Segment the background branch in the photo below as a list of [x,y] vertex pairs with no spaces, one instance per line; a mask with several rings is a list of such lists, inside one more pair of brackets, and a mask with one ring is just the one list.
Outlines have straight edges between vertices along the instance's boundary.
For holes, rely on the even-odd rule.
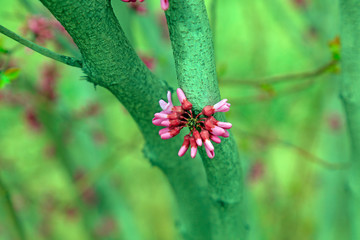
[[289,88],[278,90],[274,93],[271,93],[265,92],[261,94],[255,96],[243,97],[235,99],[232,100],[232,103],[243,105],[248,104],[255,103],[259,103],[269,101],[279,97],[286,96],[296,93],[298,93],[311,87],[315,81],[315,79],[311,79],[307,81],[300,84],[298,84]]
[[327,161],[321,158],[316,156],[310,152],[305,149],[287,141],[274,137],[270,137],[247,131],[242,130],[238,128],[236,129],[241,135],[245,135],[254,138],[262,140],[267,142],[271,142],[275,144],[280,144],[287,147],[294,149],[300,155],[306,157],[303,159],[312,162],[329,169],[335,170],[344,169],[350,167],[350,162],[339,163],[335,163]]
[[301,72],[297,73],[293,73],[275,76],[269,77],[259,78],[239,80],[235,79],[223,79],[218,83],[224,86],[229,85],[233,86],[234,84],[247,85],[255,86],[259,86],[267,84],[272,84],[286,82],[290,82],[296,80],[305,79],[319,76],[320,75],[327,72],[338,64],[338,61],[334,60],[333,60],[314,70],[310,71]]

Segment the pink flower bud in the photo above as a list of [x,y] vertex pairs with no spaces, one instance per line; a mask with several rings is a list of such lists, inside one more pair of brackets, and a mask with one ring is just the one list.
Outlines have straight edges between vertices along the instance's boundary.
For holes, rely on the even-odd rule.
[[231,104],[227,103],[228,100],[226,99],[224,99],[214,105],[215,112],[225,112],[229,111],[230,105]]
[[155,116],[152,120],[152,123],[157,126],[162,126],[161,123],[161,122],[165,120],[162,118],[156,118]]
[[180,149],[178,153],[179,157],[183,156],[185,154],[189,147],[190,143],[190,137],[191,136],[187,135],[185,136],[184,137],[184,141],[181,148]]
[[221,135],[225,134],[225,130],[222,128],[215,125],[214,124],[210,119],[206,119],[205,122],[205,128],[212,134],[218,136],[223,136]]
[[181,129],[183,128],[181,127],[176,127],[172,128],[169,128],[169,131],[165,133],[164,132],[161,136],[162,139],[169,139],[179,134]]
[[180,106],[174,106],[172,109],[172,111],[178,114],[179,115],[181,115],[185,113],[184,109]]
[[227,122],[217,122],[217,126],[218,126],[224,129],[230,129],[232,126],[232,124]]
[[183,109],[186,110],[190,110],[192,109],[192,105],[187,99],[183,91],[181,90],[183,89],[178,88],[177,91],[178,98],[180,102]]
[[224,132],[221,136],[225,138],[229,137],[229,132],[226,130],[224,130]]
[[193,135],[195,139],[198,146],[202,146],[202,142],[201,137],[199,132],[195,129],[193,132]]
[[195,158],[195,157],[197,153],[197,145],[194,138],[192,137],[190,137],[189,141],[190,139],[191,151],[191,157],[194,158]]
[[218,126],[225,129],[230,129],[232,126],[232,124],[227,122],[222,122],[218,121],[212,116],[211,116],[208,118],[209,120],[210,121],[217,126]]
[[212,159],[212,157],[213,159],[215,155],[214,150],[209,149],[207,146],[208,145],[205,145],[205,149],[208,156],[208,157]]
[[169,1],[167,0],[160,0],[161,2],[161,7],[165,12],[169,7]]
[[231,104],[227,103],[227,99],[224,99],[222,100],[214,105],[215,106],[211,106],[209,105],[204,107],[202,111],[203,114],[207,116],[211,116],[212,115],[216,112],[225,112],[229,111],[230,105]]
[[208,131],[204,130],[202,130],[200,134],[205,146],[205,148],[207,148],[212,151],[214,150],[214,148],[212,144],[209,139],[210,137],[210,135]]
[[164,100],[160,100],[159,103],[160,107],[162,108],[164,113],[171,113],[173,106],[173,104],[171,98],[171,93],[169,90],[167,94],[168,102],[167,104]]
[[164,128],[160,130],[159,131],[159,135],[161,135],[170,131],[170,128]]
[[161,113],[157,113],[153,116],[155,116],[155,118],[162,119],[177,119],[179,118],[179,114],[175,113],[177,112],[172,112],[169,114],[163,113],[165,112],[159,112]]
[[172,127],[179,126],[181,123],[182,122],[178,119],[170,120],[166,119],[168,120],[163,120],[160,125],[161,126]]
[[213,135],[210,135],[210,139],[214,142],[217,143],[221,143],[221,139],[217,136]]
[[202,111],[203,114],[207,116],[210,116],[214,114],[215,112],[215,108],[214,110],[213,106],[208,105],[204,107]]

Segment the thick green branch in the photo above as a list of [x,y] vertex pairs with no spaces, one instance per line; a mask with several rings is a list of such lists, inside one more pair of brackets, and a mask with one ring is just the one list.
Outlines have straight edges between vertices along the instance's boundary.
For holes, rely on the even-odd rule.
[[[175,61],[178,80],[180,86],[184,91],[189,100],[193,103],[193,107],[198,113],[206,105],[210,105],[214,104],[220,100],[220,96],[216,74],[214,50],[213,46],[212,35],[205,5],[203,0],[194,0],[190,1],[172,0],[170,3],[170,8],[166,13]],[[243,235],[242,196],[242,177],[241,166],[236,144],[231,133],[229,138],[224,138],[221,143],[215,147],[215,158],[209,159],[204,151],[200,151],[207,175],[209,187],[209,193],[213,210],[211,218],[212,222],[212,230],[213,239],[228,239],[226,240],[239,239]],[[225,121],[225,114],[217,114],[216,117],[221,121]]]
[[352,146],[352,164],[351,168],[347,173],[348,181],[347,192],[348,194],[347,213],[350,220],[350,235],[351,239],[360,239],[360,215],[358,214],[360,211],[360,155],[360,67],[360,1],[356,0],[340,0],[340,11],[341,19],[340,23],[341,31],[340,39],[341,37],[342,51],[341,55],[342,77],[341,96],[346,113],[348,128]]
[[51,51],[48,49],[40,46],[20,36],[1,25],[0,26],[0,33],[1,33],[5,35],[23,45],[41,54],[42,55],[71,66],[75,67],[82,68],[82,61],[68,56],[61,55]]
[[109,89],[127,109],[137,123],[146,141],[145,153],[152,163],[160,168],[167,177],[174,190],[179,207],[180,221],[180,227],[185,239],[209,239],[209,229],[208,201],[206,189],[205,173],[200,162],[194,161],[187,158],[180,159],[177,155],[178,150],[182,143],[181,137],[165,141],[160,138],[158,134],[159,129],[152,124],[153,115],[160,110],[158,104],[159,98],[166,98],[166,93],[169,88],[166,82],[158,79],[151,73],[139,58],[127,39],[114,14],[109,0],[90,1],[86,0],[40,0],[60,22],[73,38],[83,57],[83,69],[91,82]]

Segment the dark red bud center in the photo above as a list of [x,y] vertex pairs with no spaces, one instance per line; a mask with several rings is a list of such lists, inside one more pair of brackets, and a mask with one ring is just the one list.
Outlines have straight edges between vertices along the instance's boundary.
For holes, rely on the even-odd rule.
[[210,116],[214,114],[215,112],[215,108],[214,110],[213,106],[208,105],[204,107],[202,111],[203,114],[207,116]]
[[192,104],[186,99],[181,103],[181,107],[185,110],[191,110],[192,108]]

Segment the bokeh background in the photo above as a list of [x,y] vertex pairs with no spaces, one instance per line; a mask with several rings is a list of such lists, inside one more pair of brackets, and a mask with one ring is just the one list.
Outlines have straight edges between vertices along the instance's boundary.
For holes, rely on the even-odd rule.
[[[343,209],[345,172],[348,167],[349,145],[343,111],[338,95],[340,46],[338,23],[338,3],[333,0],[245,0],[231,1],[205,0],[213,29],[218,77],[221,94],[232,103],[231,111],[226,113],[229,122],[233,124],[232,133],[235,137],[242,157],[248,239],[284,240],[325,239],[348,239],[348,221]],[[161,171],[149,163],[142,153],[143,139],[134,121],[117,100],[106,90],[89,84],[80,70],[50,60],[0,35],[0,78],[10,83],[0,89],[0,240],[91,239],[161,240],[180,239],[175,229],[174,216],[176,208],[170,186]],[[158,0],[131,5],[118,0],[112,0],[113,7],[125,32],[136,50],[150,69],[176,87],[176,76],[166,22]],[[0,0],[0,24],[29,39],[60,53],[77,56],[79,52],[66,33],[39,2],[24,0],[12,1]]]

